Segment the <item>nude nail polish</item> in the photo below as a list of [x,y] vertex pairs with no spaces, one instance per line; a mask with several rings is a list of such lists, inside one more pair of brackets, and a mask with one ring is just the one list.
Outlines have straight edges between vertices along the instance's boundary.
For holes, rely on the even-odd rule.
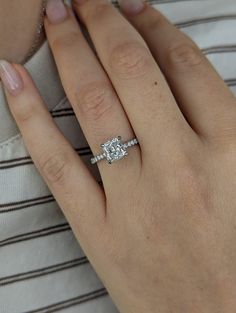
[[121,10],[128,14],[136,14],[143,10],[145,4],[144,1],[145,0],[118,0]]
[[17,71],[11,64],[4,60],[0,60],[0,77],[4,86],[9,93],[14,96],[18,95],[22,90],[23,88],[23,81],[20,75]]
[[48,0],[47,6],[46,9],[46,13],[49,20],[52,24],[57,24],[62,22],[68,17],[68,13],[65,5],[63,1],[64,0]]

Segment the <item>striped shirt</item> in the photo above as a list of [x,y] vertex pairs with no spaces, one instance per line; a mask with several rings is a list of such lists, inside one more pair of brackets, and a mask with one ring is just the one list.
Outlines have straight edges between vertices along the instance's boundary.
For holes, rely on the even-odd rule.
[[[21,135],[8,109],[3,92],[0,86],[0,313],[53,312],[78,313],[113,313],[118,312],[106,290],[91,266],[74,236],[57,203],[35,167],[26,149]],[[149,0],[150,3],[161,11],[180,29],[194,40],[214,66],[231,89],[236,95],[236,0]],[[70,104],[65,95],[47,42],[45,42],[33,57],[25,65],[32,75],[56,123],[77,152],[89,166],[91,152],[80,128]],[[97,168],[93,166],[92,170],[97,180],[101,180]]]

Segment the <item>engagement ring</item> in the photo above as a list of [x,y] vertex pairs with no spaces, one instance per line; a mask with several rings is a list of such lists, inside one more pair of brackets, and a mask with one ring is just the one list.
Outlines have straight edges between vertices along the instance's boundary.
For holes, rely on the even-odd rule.
[[135,138],[126,142],[122,143],[121,139],[121,135],[117,137],[113,138],[102,144],[101,143],[101,147],[103,151],[104,152],[100,154],[92,157],[91,159],[91,163],[94,164],[101,160],[106,159],[109,164],[110,164],[115,161],[119,160],[128,155],[127,148],[131,147],[138,144],[138,142],[137,138]]

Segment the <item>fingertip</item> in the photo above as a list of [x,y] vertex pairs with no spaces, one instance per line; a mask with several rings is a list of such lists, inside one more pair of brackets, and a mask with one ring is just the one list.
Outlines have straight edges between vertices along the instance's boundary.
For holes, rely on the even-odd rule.
[[71,17],[71,8],[68,4],[63,2],[64,1],[56,0],[50,0],[48,3],[44,20],[44,24],[45,28],[56,26],[65,22],[66,22],[67,19]]
[[[27,103],[30,102],[35,103],[33,102],[41,103],[41,97],[37,87],[33,80],[30,73],[28,71],[23,65],[16,63],[7,63],[7,73],[3,74],[4,75],[3,82],[5,89],[9,105],[16,115],[22,116],[25,110],[22,109],[29,106]],[[18,113],[22,111],[23,113]],[[18,107],[21,109],[19,110]]]
[[15,65],[5,60],[0,60],[0,77],[5,90],[8,94],[12,96],[16,96],[20,94],[22,91],[24,87],[24,83],[21,74],[18,69]]
[[147,3],[143,0],[118,0],[119,5],[122,12],[123,13],[128,16],[133,16],[137,15],[143,11],[146,7]]
[[57,24],[61,23],[67,19],[68,15],[67,7],[66,6],[63,0],[48,0],[46,8],[46,14],[51,24]]
[[35,84],[31,75],[27,69],[22,65],[17,63],[12,63],[12,65],[15,69],[21,78],[21,79],[23,83],[23,89],[29,89],[36,88]]
[[[51,23],[47,15],[45,15],[44,22],[44,28],[47,36],[56,29],[63,23]],[[66,23],[68,21],[72,20],[72,19],[76,20],[76,17],[74,12],[72,8],[67,4],[65,4],[65,5],[67,12],[67,16],[66,20],[62,21]]]
[[26,76],[29,75],[29,74],[23,65],[22,65],[18,63],[12,63],[12,65],[21,77],[23,80],[25,75]]

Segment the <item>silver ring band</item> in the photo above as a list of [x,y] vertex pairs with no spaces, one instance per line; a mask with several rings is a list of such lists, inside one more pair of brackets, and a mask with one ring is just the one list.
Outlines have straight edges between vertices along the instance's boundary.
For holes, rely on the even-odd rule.
[[123,143],[120,135],[117,137],[113,138],[102,144],[101,143],[101,147],[103,151],[104,152],[100,154],[92,157],[91,159],[91,163],[94,164],[102,160],[106,159],[109,164],[113,163],[115,161],[119,160],[128,155],[127,149],[133,146],[138,144],[138,142],[137,138],[135,138]]

